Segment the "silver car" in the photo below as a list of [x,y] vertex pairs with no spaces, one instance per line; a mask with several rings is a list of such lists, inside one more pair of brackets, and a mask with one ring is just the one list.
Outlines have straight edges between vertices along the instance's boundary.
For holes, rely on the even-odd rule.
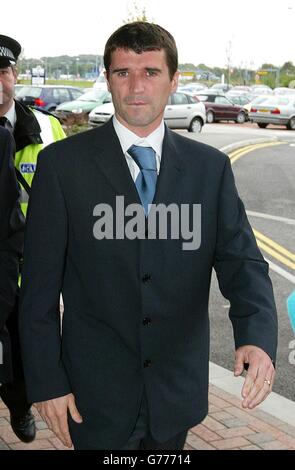
[[[170,96],[164,112],[164,119],[168,127],[175,129],[186,129],[190,132],[201,132],[202,128],[206,121],[206,115],[205,106],[189,93],[177,92]],[[108,103],[97,107],[92,110],[89,115],[89,125],[94,126],[101,125],[110,119],[114,113],[114,108],[112,103]]]
[[295,95],[276,95],[268,96],[262,97],[256,101],[253,100],[249,115],[250,120],[257,123],[260,128],[266,128],[268,124],[285,125],[290,130],[295,130]]
[[164,114],[164,119],[168,127],[174,129],[186,129],[190,132],[201,132],[202,128],[206,121],[206,109],[204,104],[191,94],[182,92],[176,92],[170,96]]

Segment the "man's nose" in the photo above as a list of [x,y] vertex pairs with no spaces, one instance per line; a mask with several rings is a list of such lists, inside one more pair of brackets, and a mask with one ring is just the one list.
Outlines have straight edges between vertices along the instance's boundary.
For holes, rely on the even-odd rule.
[[141,93],[144,89],[144,81],[143,77],[139,74],[133,74],[130,78],[130,90],[134,93]]

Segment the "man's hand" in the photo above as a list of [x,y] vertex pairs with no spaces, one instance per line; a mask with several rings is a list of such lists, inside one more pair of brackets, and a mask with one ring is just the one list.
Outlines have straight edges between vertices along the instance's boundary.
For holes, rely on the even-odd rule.
[[271,360],[267,353],[258,347],[250,345],[240,347],[236,350],[234,371],[234,375],[239,377],[243,372],[245,363],[249,363],[249,366],[241,394],[243,398],[242,405],[243,407],[252,409],[262,402],[267,397],[271,391],[275,375],[275,370]]
[[77,423],[82,423],[82,418],[76,407],[74,395],[73,394],[69,394],[64,396],[56,398],[51,400],[35,403],[35,405],[42,418],[47,424],[49,429],[52,430],[65,446],[72,447],[72,443],[71,438],[69,432],[68,421],[68,417],[67,415],[68,409],[73,420]]

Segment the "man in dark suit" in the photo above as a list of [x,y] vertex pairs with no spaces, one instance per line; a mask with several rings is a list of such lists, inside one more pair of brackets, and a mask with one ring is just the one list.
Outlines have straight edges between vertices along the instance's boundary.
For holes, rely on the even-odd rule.
[[[221,291],[231,302],[230,316],[234,331],[236,351],[235,374],[240,376],[246,363],[249,367],[242,392],[244,408],[253,408],[269,394],[273,383],[277,336],[276,310],[267,266],[258,249],[235,185],[228,157],[215,149],[173,133],[164,125],[163,114],[169,95],[176,90],[178,82],[176,45],[172,35],[156,24],[136,22],[122,26],[107,41],[104,57],[108,86],[112,94],[115,110],[115,117],[103,127],[72,137],[49,147],[40,154],[30,202],[26,241],[20,325],[28,395],[50,427],[67,446],[74,443],[75,449],[179,449],[183,447],[188,429],[203,420],[208,409],[209,322],[208,317],[208,299],[212,268],[216,270]],[[194,247],[184,247],[186,233],[175,236],[177,227],[188,222],[201,237]],[[157,208],[162,211],[161,224],[154,230],[149,221]],[[62,291],[65,307],[61,329],[59,311],[59,295]],[[171,218],[184,207],[183,220],[175,224]],[[201,223],[195,224],[194,215],[201,206]],[[163,217],[163,208],[171,211],[171,217]]]
[[14,143],[11,135],[9,131],[0,126],[0,387],[7,383],[11,382],[13,377],[13,370],[11,356],[11,343],[8,331],[6,325],[16,301],[19,263],[23,247],[23,241],[24,219],[22,215],[19,203],[19,190],[16,178],[13,159],[14,147]]

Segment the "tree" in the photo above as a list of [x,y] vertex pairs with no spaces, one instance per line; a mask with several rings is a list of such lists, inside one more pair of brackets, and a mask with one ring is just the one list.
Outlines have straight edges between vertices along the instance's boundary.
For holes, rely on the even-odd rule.
[[133,22],[138,21],[142,21],[147,22],[149,21],[146,14],[146,9],[144,5],[142,8],[142,9],[138,6],[136,0],[135,0],[133,6],[133,11],[129,11],[128,15],[127,20],[124,21],[124,24]]
[[276,69],[278,68],[274,65],[269,63],[265,63],[263,64],[262,64],[261,68],[262,70],[267,69]]
[[283,73],[290,74],[295,74],[295,67],[292,61],[287,61],[281,68],[281,72]]

